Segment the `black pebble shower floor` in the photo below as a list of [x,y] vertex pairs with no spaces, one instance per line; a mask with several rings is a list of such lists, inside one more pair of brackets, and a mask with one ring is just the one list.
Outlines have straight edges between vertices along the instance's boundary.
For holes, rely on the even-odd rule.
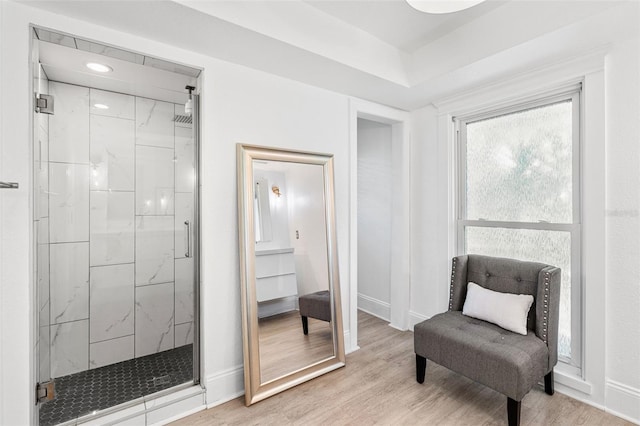
[[119,363],[66,376],[55,379],[55,399],[42,405],[40,409],[40,426],[49,426],[68,421],[95,411],[104,409],[193,380],[193,345],[187,345],[178,348],[143,357],[125,361]]

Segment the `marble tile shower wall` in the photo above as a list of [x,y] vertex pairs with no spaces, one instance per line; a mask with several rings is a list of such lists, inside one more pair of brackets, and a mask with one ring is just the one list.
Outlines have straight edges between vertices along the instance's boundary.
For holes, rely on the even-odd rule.
[[[56,111],[49,119],[47,132],[41,131],[48,161],[39,161],[40,176],[38,194],[48,194],[39,197],[41,215],[46,211],[48,216],[39,218],[38,275],[40,286],[41,376],[59,377],[193,343],[193,262],[185,256],[186,229],[184,220],[193,220],[194,149],[190,124],[173,123],[174,114],[183,114],[183,106],[159,101],[56,82],[49,82],[49,92],[54,96]],[[96,104],[109,105],[108,109],[96,108]]]

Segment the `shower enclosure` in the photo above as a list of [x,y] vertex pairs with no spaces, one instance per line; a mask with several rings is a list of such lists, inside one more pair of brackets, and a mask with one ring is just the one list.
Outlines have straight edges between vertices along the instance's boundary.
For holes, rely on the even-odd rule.
[[[32,64],[35,112],[33,121],[34,185],[34,278],[37,282],[37,332],[39,419],[41,426],[76,421],[160,392],[168,392],[199,383],[198,336],[198,169],[198,97],[184,87],[197,87],[200,70],[34,27]],[[190,98],[193,112],[185,114],[185,102]]]

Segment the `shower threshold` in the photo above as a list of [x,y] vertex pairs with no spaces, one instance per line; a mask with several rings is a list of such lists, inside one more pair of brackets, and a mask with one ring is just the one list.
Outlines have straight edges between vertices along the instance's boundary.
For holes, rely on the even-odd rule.
[[187,345],[170,350],[58,378],[55,381],[56,398],[40,407],[40,426],[49,426],[59,424],[165,390],[181,384],[193,381],[193,345]]

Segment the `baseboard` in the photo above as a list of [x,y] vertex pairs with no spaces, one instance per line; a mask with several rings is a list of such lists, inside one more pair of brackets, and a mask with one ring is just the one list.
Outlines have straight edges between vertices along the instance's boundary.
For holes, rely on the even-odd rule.
[[367,313],[382,319],[386,321],[390,321],[390,304],[360,293],[358,293],[358,300],[357,304],[359,309]]
[[220,372],[207,377],[206,382],[206,405],[208,409],[224,403],[244,395],[244,370],[242,365],[240,365]]
[[269,301],[259,303],[258,310],[258,318],[264,318],[275,315],[296,310],[298,309],[297,304],[297,297],[293,296],[280,299]]
[[344,340],[345,354],[349,354],[358,350],[359,348],[357,345],[354,349],[354,347],[352,347],[350,330],[346,330],[345,332],[344,330]]
[[592,398],[592,384],[557,370],[554,372],[555,378],[555,390],[574,399],[631,422],[640,425],[640,390],[628,386],[608,379],[605,385],[605,400],[604,404],[595,402]]
[[419,323],[425,320],[429,319],[429,317],[423,315],[413,311],[409,311],[409,330],[412,331],[414,330],[414,326]]
[[606,411],[614,415],[622,418],[626,420],[640,425],[640,390],[612,380],[607,380],[605,386],[605,391]]

